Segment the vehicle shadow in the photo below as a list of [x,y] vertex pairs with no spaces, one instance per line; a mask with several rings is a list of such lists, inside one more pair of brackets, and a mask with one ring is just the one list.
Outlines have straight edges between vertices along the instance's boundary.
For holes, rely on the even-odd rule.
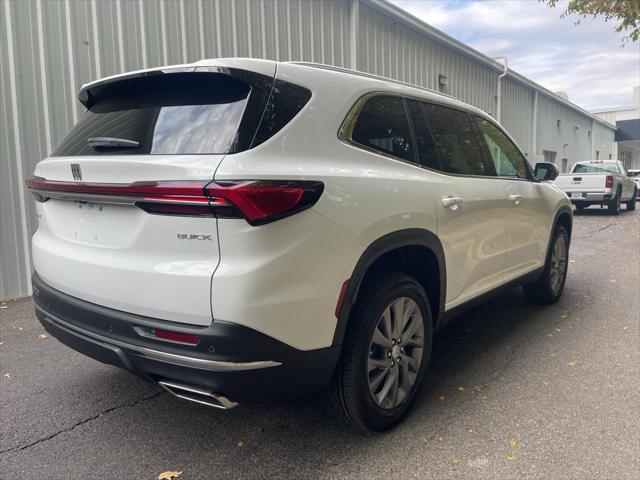
[[[580,211],[575,208],[573,212],[575,216],[586,216],[584,217],[593,216],[615,216],[605,207],[591,206]],[[619,215],[623,215],[629,213],[633,213],[632,211],[628,211],[625,205],[622,205],[620,210]]]
[[[545,341],[545,332],[558,321],[559,315],[549,315],[549,310],[526,302],[520,290],[515,289],[455,319],[435,337],[430,369],[424,387],[410,415],[402,425],[384,434],[362,434],[334,420],[322,407],[316,396],[256,405],[246,405],[224,412],[178,400],[165,393],[139,404],[119,427],[120,436],[101,434],[102,441],[117,444],[145,445],[145,453],[149,462],[162,460],[171,465],[181,465],[199,479],[198,470],[205,476],[215,465],[216,477],[282,477],[285,471],[291,478],[328,476],[334,466],[350,464],[361,455],[370,457],[372,449],[384,449],[391,442],[404,442],[409,434],[416,435],[424,442],[433,442],[450,414],[452,404],[439,400],[440,396],[460,395],[458,389],[460,378],[473,379],[473,383],[465,386],[465,402],[481,402],[480,393],[501,377],[513,360],[519,345],[526,343],[528,347]],[[123,372],[118,372],[118,382],[136,382]],[[130,452],[133,463],[142,452]],[[153,431],[161,431],[160,435],[154,436]]]

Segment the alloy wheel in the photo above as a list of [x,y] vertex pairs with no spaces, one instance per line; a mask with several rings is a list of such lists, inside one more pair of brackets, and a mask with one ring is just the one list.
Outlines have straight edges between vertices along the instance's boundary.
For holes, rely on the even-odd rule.
[[550,285],[554,294],[557,294],[561,288],[566,273],[567,259],[567,244],[564,236],[560,235],[557,238],[552,251],[550,271]]
[[418,305],[412,298],[402,297],[395,300],[385,308],[374,329],[369,348],[369,355],[367,361],[367,374],[369,390],[376,404],[382,409],[392,409],[398,406],[408,397],[416,383],[422,360],[425,341],[424,336],[424,323],[422,314]]

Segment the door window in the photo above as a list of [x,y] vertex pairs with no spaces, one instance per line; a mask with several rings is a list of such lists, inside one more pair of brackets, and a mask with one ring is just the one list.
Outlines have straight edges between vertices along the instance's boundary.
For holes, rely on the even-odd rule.
[[475,117],[476,122],[487,147],[495,168],[497,176],[519,178],[528,178],[528,170],[526,164],[526,160],[513,143],[496,125],[483,118]]
[[403,98],[396,96],[378,96],[368,99],[362,108],[354,125],[351,140],[370,149],[414,162],[414,148],[412,144],[411,132],[405,108]]
[[407,104],[409,111],[413,127],[417,153],[417,161],[422,166],[437,170],[441,170],[437,155],[435,144],[429,128],[425,113],[420,102],[413,100],[407,100]]
[[493,163],[486,160],[482,154],[476,133],[470,119],[466,113],[455,109],[427,103],[421,103],[421,107],[426,115],[440,163],[440,170],[444,172],[463,175],[492,176],[496,175]]

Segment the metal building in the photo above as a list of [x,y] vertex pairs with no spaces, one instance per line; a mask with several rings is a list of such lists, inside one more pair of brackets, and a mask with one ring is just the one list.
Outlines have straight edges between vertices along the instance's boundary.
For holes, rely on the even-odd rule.
[[23,179],[31,174],[36,163],[58,144],[83,111],[75,95],[82,84],[107,75],[153,66],[190,62],[198,59],[231,56],[319,62],[366,71],[447,92],[498,117],[534,163],[542,158],[554,161],[565,171],[575,161],[593,157],[594,145],[612,145],[615,127],[511,70],[501,81],[501,101],[497,102],[498,82],[503,66],[383,0],[0,0],[0,207],[0,299],[29,295],[31,266],[28,243],[36,227],[35,209],[23,186]]

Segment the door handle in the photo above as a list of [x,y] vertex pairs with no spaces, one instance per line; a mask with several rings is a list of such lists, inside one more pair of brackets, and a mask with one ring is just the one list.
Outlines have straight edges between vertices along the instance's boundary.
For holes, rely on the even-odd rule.
[[443,206],[452,210],[456,211],[463,202],[463,198],[455,197],[453,197],[449,196],[451,197],[446,197],[441,199],[441,202]]
[[522,195],[517,194],[513,194],[508,196],[509,200],[513,202],[515,205],[519,205],[520,202],[522,198]]

